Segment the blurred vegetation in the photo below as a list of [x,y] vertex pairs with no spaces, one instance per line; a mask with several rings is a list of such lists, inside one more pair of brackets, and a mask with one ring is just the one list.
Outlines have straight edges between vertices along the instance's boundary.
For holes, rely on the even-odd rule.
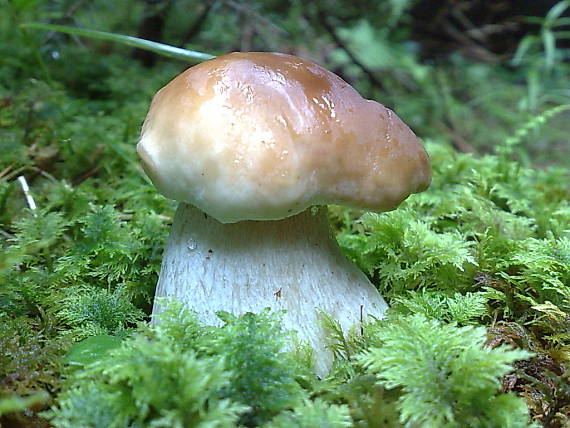
[[[445,1],[401,0],[346,2],[339,1],[127,0],[121,2],[69,0],[0,0],[0,357],[0,427],[177,427],[196,426],[347,427],[467,427],[570,426],[570,62],[570,1]],[[392,306],[387,320],[366,325],[361,333],[340,331],[332,319],[327,322],[337,363],[328,379],[317,379],[310,371],[310,352],[282,352],[286,338],[279,328],[278,313],[235,317],[222,313],[223,328],[200,327],[191,315],[175,304],[170,307],[170,320],[157,327],[146,326],[174,203],[157,194],[138,163],[134,148],[152,94],[190,64],[109,42],[18,26],[27,22],[67,25],[140,37],[215,55],[237,50],[281,51],[308,58],[336,72],[366,96],[393,108],[425,141],[433,163],[433,183],[427,192],[411,197],[397,211],[377,215],[330,207],[331,218],[341,247],[370,277]],[[25,177],[38,209],[30,210],[19,177]]]

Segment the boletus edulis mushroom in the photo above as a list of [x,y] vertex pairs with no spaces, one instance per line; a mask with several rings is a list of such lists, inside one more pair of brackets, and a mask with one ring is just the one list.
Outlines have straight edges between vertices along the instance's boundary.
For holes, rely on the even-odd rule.
[[[316,373],[324,375],[331,366],[332,354],[326,347],[325,333],[319,321],[320,310],[335,318],[346,331],[370,316],[381,318],[387,306],[380,294],[363,273],[343,256],[328,226],[326,204],[338,204],[366,210],[385,211],[395,209],[408,195],[425,190],[431,181],[428,156],[415,135],[391,110],[374,101],[365,99],[340,77],[309,61],[289,55],[274,53],[231,53],[189,68],[155,94],[144,124],[137,149],[146,172],[161,193],[180,202],[162,263],[156,297],[175,297],[191,308],[205,325],[220,324],[215,312],[222,310],[235,314],[260,311],[267,307],[284,311],[283,328],[297,331],[297,337],[314,347]],[[153,315],[161,311],[160,305],[154,304]]]

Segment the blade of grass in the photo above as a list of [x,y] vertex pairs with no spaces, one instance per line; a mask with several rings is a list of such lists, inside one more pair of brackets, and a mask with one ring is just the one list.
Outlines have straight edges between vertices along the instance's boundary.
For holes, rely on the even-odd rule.
[[549,21],[554,21],[560,17],[565,10],[569,7],[570,7],[570,0],[563,0],[554,5],[549,11],[546,16],[546,20]]
[[81,36],[114,42],[141,49],[150,51],[168,57],[188,61],[204,61],[214,58],[213,55],[186,49],[175,47],[165,44],[129,36],[87,29],[68,26],[36,23],[23,23],[20,27],[60,32]]
[[542,35],[543,45],[545,50],[546,64],[547,70],[551,70],[553,67],[555,62],[556,48],[556,40],[555,36],[553,32],[549,30],[543,30]]
[[536,43],[539,37],[532,35],[528,35],[530,36],[525,36],[519,44],[515,53],[511,61],[511,64],[516,66],[521,65],[523,59],[530,50]]

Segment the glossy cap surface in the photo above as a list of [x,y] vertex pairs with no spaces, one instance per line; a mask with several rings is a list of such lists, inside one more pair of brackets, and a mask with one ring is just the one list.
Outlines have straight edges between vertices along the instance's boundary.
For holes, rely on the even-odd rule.
[[311,62],[289,55],[270,53],[233,53],[213,59],[190,68],[175,78],[155,95],[145,121],[137,149],[147,173],[156,186],[166,197],[190,203],[222,222],[280,219],[298,213],[315,204],[340,204],[377,211],[392,210],[409,195],[426,189],[430,180],[429,160],[425,151],[415,135],[393,112],[375,101],[367,100],[338,76]]

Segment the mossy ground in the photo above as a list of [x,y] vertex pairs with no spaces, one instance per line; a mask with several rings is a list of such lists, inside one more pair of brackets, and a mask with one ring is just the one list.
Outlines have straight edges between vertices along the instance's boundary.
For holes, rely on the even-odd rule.
[[[149,68],[132,59],[129,50],[55,34],[19,30],[16,24],[27,20],[70,21],[74,24],[132,34],[145,14],[139,3],[128,0],[112,11],[104,2],[71,10],[72,2],[8,2],[0,19],[0,55],[4,62],[0,77],[0,426],[112,427],[265,425],[278,427],[517,426],[570,426],[570,156],[567,83],[570,73],[564,50],[551,51],[533,39],[512,63],[487,64],[455,54],[435,62],[421,61],[406,37],[405,15],[381,14],[356,19],[331,10],[330,20],[340,23],[337,31],[367,69],[382,77],[383,86],[378,88],[341,48],[318,50],[331,42],[310,24],[314,10],[297,2],[286,11],[270,2],[257,6],[251,20],[269,19],[293,36],[288,38],[273,29],[254,38],[258,49],[284,50],[289,42],[350,79],[364,94],[392,106],[424,139],[434,167],[431,189],[408,199],[397,211],[381,214],[362,213],[330,206],[330,216],[342,248],[370,277],[392,306],[389,318],[349,335],[327,321],[338,363],[328,379],[319,380],[310,373],[310,353],[303,349],[291,354],[278,351],[283,343],[277,316],[268,314],[238,318],[225,315],[223,329],[200,328],[190,315],[174,304],[171,315],[180,322],[153,328],[146,326],[174,204],[156,193],[139,165],[134,148],[152,94],[187,65],[165,60]],[[191,46],[214,54],[239,49],[240,13],[217,5]],[[176,9],[196,2],[179,2],[168,14],[166,41],[176,44],[186,28]],[[30,210],[19,180],[25,176],[38,209]],[[401,23],[389,33],[373,23],[388,17]],[[311,41],[300,35],[307,31],[316,37]],[[189,381],[168,375],[176,372]]]

